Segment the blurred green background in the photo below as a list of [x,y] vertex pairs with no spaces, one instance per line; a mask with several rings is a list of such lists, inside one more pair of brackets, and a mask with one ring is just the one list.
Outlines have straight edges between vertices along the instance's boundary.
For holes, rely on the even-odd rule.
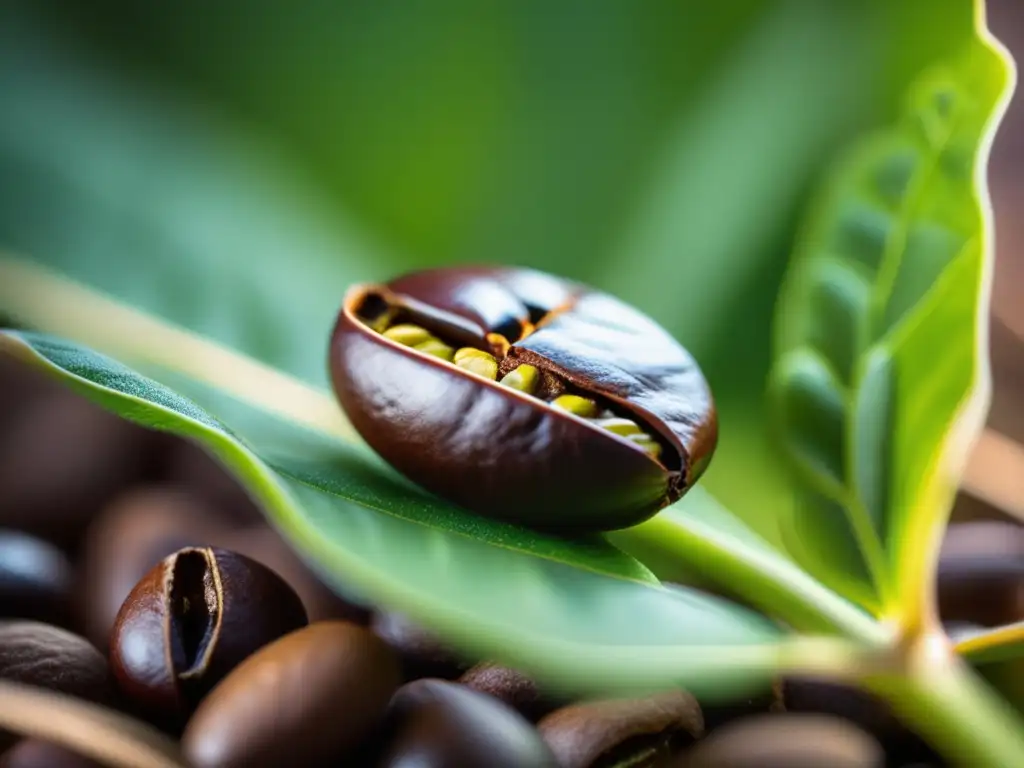
[[323,346],[345,285],[424,266],[470,262],[521,264],[587,281],[647,310],[695,352],[721,407],[721,444],[706,483],[723,502],[774,539],[772,506],[789,503],[789,493],[764,429],[761,410],[775,297],[799,217],[838,147],[893,117],[908,80],[923,67],[957,48],[971,31],[970,0],[732,0],[728,2],[432,2],[242,2],[147,4],[126,1],[0,2],[0,249],[57,264],[107,291],[316,383],[325,384]]

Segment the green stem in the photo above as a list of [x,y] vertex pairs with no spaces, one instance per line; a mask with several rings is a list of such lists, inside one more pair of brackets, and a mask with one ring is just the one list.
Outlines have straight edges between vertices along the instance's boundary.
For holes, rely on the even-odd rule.
[[1024,759],[1024,724],[1015,710],[980,678],[957,656],[944,647],[941,658],[923,658],[909,671],[867,676],[863,680],[864,685],[887,700],[906,724],[923,737],[952,764],[966,768],[1004,768],[1021,764]]
[[678,572],[672,563],[683,563],[686,570],[696,572],[707,581],[724,589],[761,611],[786,623],[799,632],[836,634],[857,640],[870,647],[878,647],[892,642],[891,634],[868,614],[825,587],[765,542],[754,541],[724,533],[697,521],[663,513],[641,524],[609,536],[612,542],[626,551],[639,556],[660,578],[673,578]]

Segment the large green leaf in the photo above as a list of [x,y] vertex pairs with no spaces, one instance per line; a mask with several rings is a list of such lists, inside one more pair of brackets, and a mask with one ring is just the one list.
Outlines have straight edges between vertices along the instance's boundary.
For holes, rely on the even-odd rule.
[[643,566],[600,539],[566,541],[487,521],[449,508],[406,484],[365,449],[283,420],[173,372],[156,372],[192,399],[85,348],[50,337],[10,332],[0,334],[0,348],[44,369],[90,399],[134,422],[194,439],[210,450],[244,482],[287,538],[311,557],[314,565],[339,588],[391,605],[439,632],[466,651],[517,664],[554,682],[580,689],[656,688],[679,681],[707,696],[724,696],[762,681],[780,662],[780,630],[766,619],[735,604],[680,587],[662,587]]
[[[714,388],[723,429],[718,454],[705,478],[711,489],[760,534],[777,543],[776,519],[791,497],[764,432],[761,384],[767,369],[771,304],[787,256],[791,223],[814,172],[849,135],[888,116],[912,73],[970,35],[971,0],[879,0],[852,4],[773,0],[742,0],[721,8],[663,0],[642,4],[570,2],[555,10],[541,0],[505,6],[450,0],[396,12],[387,4],[318,3],[301,10],[268,0],[144,8],[127,0],[0,3],[0,178],[0,245],[312,383],[324,385],[322,340],[343,288],[353,280],[454,261],[491,260],[525,264],[586,280],[647,309],[696,353]],[[369,247],[346,209],[398,250]]]
[[988,395],[986,334],[991,245],[983,176],[991,138],[1013,86],[1009,59],[989,41],[978,39],[954,57],[922,74],[909,91],[899,124],[860,143],[837,165],[808,220],[778,303],[776,357],[770,386],[780,441],[796,471],[797,498],[783,527],[789,545],[806,567],[843,594],[880,613],[917,621],[924,609],[936,548],[969,449],[983,423]]

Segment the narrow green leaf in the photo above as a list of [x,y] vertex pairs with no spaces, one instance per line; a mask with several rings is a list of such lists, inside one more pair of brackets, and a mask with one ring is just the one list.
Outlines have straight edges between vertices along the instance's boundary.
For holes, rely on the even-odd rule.
[[189,390],[190,398],[76,344],[36,334],[0,332],[0,349],[38,366],[102,406],[140,424],[191,438],[206,447],[243,481],[282,532],[338,588],[403,611],[469,652],[513,663],[562,685],[588,690],[651,689],[679,682],[712,696],[723,696],[764,680],[782,660],[781,631],[770,621],[733,603],[681,587],[663,588],[640,564],[598,537],[574,542],[541,535],[458,512],[410,487],[364,449],[296,426],[170,371],[166,377]]
[[982,25],[961,53],[923,73],[907,94],[899,123],[858,143],[836,167],[808,219],[777,306],[775,359],[770,390],[779,438],[800,478],[809,504],[796,504],[784,525],[784,537],[795,544],[802,563],[838,591],[874,610],[919,618],[925,602],[926,571],[969,445],[981,423],[988,390],[984,343],[990,256],[983,173],[991,137],[1012,88],[1012,68],[1007,56],[991,41]]
[[1024,658],[1024,621],[997,627],[980,629],[957,636],[956,650],[969,662],[975,665],[984,665]]

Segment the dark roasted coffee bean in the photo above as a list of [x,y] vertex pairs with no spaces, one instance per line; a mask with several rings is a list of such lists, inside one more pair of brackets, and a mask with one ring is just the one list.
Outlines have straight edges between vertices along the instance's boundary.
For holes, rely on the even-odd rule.
[[385,746],[377,764],[381,768],[524,768],[557,768],[557,761],[537,732],[525,718],[496,699],[460,685],[436,679],[424,679],[407,684],[394,695],[388,710]]
[[944,621],[968,622],[985,626],[993,626],[1018,621],[1024,618],[1024,527],[1015,523],[991,521],[980,521],[949,526],[941,551],[938,578],[938,595],[940,614]]
[[344,760],[381,719],[390,698],[399,683],[399,665],[394,653],[368,630],[346,622],[321,622],[290,634],[261,649],[235,669],[201,704],[186,728],[182,741],[186,756],[196,768],[257,768],[292,765],[350,764]]
[[0,621],[0,678],[49,689],[107,705],[117,701],[107,661],[86,639],[58,627],[33,621]]
[[249,525],[261,523],[263,519],[257,506],[245,489],[218,461],[197,444],[172,436],[167,436],[166,457],[162,467],[164,480],[169,484],[186,487],[207,506],[211,507],[233,525]]
[[857,725],[882,743],[890,757],[906,761],[917,759],[928,759],[933,753],[921,739],[902,724],[884,701],[864,690],[838,683],[810,678],[795,678],[788,678],[782,682],[782,697],[785,710],[789,713],[824,714],[838,717]]
[[491,695],[512,707],[529,720],[534,721],[568,702],[561,700],[541,691],[533,680],[517,670],[489,662],[483,662],[471,668],[460,677],[457,682],[470,688]]
[[169,487],[138,487],[119,496],[88,528],[81,552],[81,572],[77,600],[85,633],[99,648],[107,649],[114,621],[127,596],[144,575],[165,557],[185,547],[218,545],[227,531],[216,511],[185,490]]
[[680,748],[691,744],[704,733],[703,717],[700,706],[692,696],[682,691],[672,691],[644,698],[606,700],[582,702],[559,709],[543,718],[538,725],[538,730],[563,768],[609,768],[626,764],[632,768],[645,768],[661,764]]
[[388,611],[380,611],[375,614],[371,623],[372,630],[398,653],[402,662],[403,679],[407,681],[427,677],[454,679],[468,669],[473,663],[462,658],[453,650],[447,647],[432,633],[416,624],[400,613]]
[[668,333],[636,309],[585,286],[526,269],[465,267],[418,272],[381,285],[355,285],[345,296],[331,342],[329,360],[337,397],[358,432],[385,460],[422,487],[482,515],[531,526],[577,532],[616,529],[636,524],[681,497],[705,470],[717,441],[717,422],[710,390],[695,360]]
[[62,626],[68,626],[71,612],[71,595],[74,584],[73,568],[63,553],[54,546],[40,539],[20,532],[0,529],[0,618],[14,618],[31,619]]
[[305,606],[310,622],[329,620],[343,620],[364,625],[369,623],[371,616],[370,609],[341,597],[328,588],[281,537],[276,531],[265,525],[232,531],[223,537],[224,546],[252,558],[279,574],[297,593]]
[[768,715],[735,721],[718,729],[673,762],[673,768],[826,768],[882,768],[885,764],[885,756],[880,746],[870,735],[848,722],[822,715]]
[[57,745],[48,742],[31,739],[25,739],[0,756],[0,768],[99,768],[100,764]]
[[709,733],[734,720],[780,711],[784,708],[782,700],[782,684],[780,682],[772,686],[771,690],[758,695],[737,700],[702,705],[705,724],[705,731]]
[[63,547],[71,547],[79,538],[88,522],[118,490],[137,476],[145,462],[145,448],[149,433],[69,393],[59,392],[32,402],[0,439],[0,525],[32,533]]
[[249,558],[224,550],[209,548],[187,548],[170,555],[147,573],[129,595],[117,616],[110,642],[111,666],[124,695],[161,726],[172,728],[183,720],[208,691],[254,651],[307,623],[306,614],[297,596],[277,575]]

